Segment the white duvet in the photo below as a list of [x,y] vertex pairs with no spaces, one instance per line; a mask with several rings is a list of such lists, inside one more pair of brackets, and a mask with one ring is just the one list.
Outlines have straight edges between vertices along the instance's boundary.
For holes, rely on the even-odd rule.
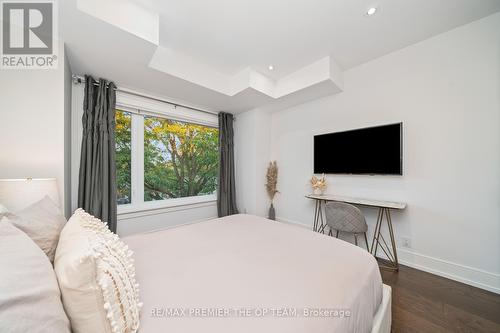
[[382,282],[376,260],[364,250],[349,243],[302,228],[249,215],[237,215],[151,233],[130,236],[123,239],[135,253],[137,279],[140,285],[140,297],[144,305],[141,318],[140,333],[181,332],[197,333],[202,332],[232,333],[239,332],[304,332],[371,332],[373,317],[382,299]]

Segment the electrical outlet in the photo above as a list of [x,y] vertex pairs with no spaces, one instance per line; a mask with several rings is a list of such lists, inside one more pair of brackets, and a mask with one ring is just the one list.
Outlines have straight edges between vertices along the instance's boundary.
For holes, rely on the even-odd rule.
[[406,237],[404,237],[400,240],[402,240],[402,247],[407,248],[411,248],[411,239]]

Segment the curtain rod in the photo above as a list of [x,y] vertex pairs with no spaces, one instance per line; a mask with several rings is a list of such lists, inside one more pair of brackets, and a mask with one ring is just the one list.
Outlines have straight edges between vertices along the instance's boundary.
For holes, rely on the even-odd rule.
[[[175,107],[180,107],[209,114],[214,115],[218,115],[218,113],[201,109],[196,108],[181,104],[172,102],[162,99],[157,98],[142,94],[130,91],[117,88],[115,88],[115,90],[121,92],[137,96],[146,98],[165,103],[172,105]],[[73,83],[76,84],[80,84],[85,83],[85,79],[84,77],[79,75],[74,74],[72,75]],[[100,84],[97,82],[93,84],[97,86]]]

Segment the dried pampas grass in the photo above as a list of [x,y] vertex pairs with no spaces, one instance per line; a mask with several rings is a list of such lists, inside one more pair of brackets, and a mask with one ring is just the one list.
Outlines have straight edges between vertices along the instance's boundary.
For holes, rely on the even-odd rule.
[[267,193],[271,201],[272,203],[277,192],[279,192],[277,189],[278,173],[278,169],[276,161],[271,161],[267,169],[266,180],[266,185],[265,183]]

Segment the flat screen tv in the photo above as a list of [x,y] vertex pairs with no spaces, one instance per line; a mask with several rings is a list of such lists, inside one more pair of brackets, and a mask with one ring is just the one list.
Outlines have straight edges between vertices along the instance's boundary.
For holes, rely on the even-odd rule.
[[403,150],[403,128],[402,123],[392,124],[346,131],[319,135],[314,136],[314,173],[319,174],[323,173],[328,174],[360,174],[383,175],[402,175]]

